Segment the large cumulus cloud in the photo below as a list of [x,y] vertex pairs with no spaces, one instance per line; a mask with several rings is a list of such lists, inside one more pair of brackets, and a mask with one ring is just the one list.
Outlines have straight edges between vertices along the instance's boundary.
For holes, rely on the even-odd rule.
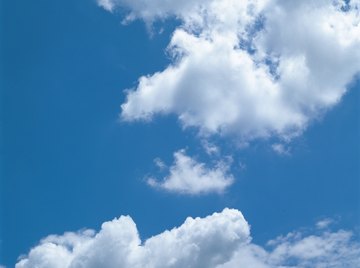
[[250,228],[240,211],[233,209],[225,209],[221,212],[213,214],[204,218],[188,218],[181,226],[154,236],[142,242],[135,224],[129,216],[124,216],[104,223],[98,233],[92,230],[87,230],[74,233],[66,233],[60,236],[52,235],[44,239],[16,264],[16,268],[96,268],[100,267],[109,268],[115,267],[130,268],[186,267],[199,268],[229,268],[250,267],[254,268],[287,267],[355,267],[360,257],[360,244],[352,240],[352,232],[340,230],[335,232],[327,230],[317,234],[304,235],[300,232],[293,232],[270,241],[266,247],[259,246],[251,242]]
[[178,18],[182,23],[173,33],[168,49],[169,54],[173,56],[173,62],[163,70],[147,76],[140,77],[137,87],[129,91],[127,99],[122,106],[122,118],[130,121],[142,119],[148,120],[157,114],[176,114],[184,127],[195,127],[204,135],[214,134],[227,135],[234,135],[244,141],[274,136],[289,140],[293,137],[302,133],[311,122],[339,102],[346,91],[346,87],[360,70],[360,1],[324,1],[246,0],[151,1],[103,0],[98,3],[112,12],[120,7],[129,10],[127,20],[142,19],[147,23],[171,17]]

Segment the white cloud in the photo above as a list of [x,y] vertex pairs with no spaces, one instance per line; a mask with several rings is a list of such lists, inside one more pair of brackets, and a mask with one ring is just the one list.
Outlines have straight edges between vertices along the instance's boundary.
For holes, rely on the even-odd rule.
[[150,1],[146,0],[139,0],[135,1],[129,0],[97,0],[99,5],[102,6],[103,2],[105,2],[112,7],[112,11],[116,8],[123,8],[128,9],[129,13],[126,20],[143,19],[147,23],[151,23],[157,19],[163,19],[172,16],[177,16],[188,17],[190,12],[194,12],[194,6],[199,9],[201,5],[211,1],[212,0],[201,0],[197,1],[187,0],[180,1],[162,0],[154,0]]
[[186,155],[184,150],[180,150],[174,153],[174,163],[169,169],[169,174],[164,179],[160,181],[150,177],[147,181],[149,185],[163,189],[168,191],[194,195],[195,194],[203,194],[213,192],[221,193],[235,181],[232,175],[228,174],[229,166],[228,162],[221,161],[217,162],[214,168],[209,168],[203,163],[199,163],[194,159]]
[[276,143],[271,146],[274,152],[275,152],[280,155],[290,155],[290,148],[284,145],[285,144],[277,143]]
[[155,165],[161,170],[163,170],[167,167],[165,163],[159,158],[155,158],[154,161]]
[[352,240],[352,233],[347,231],[326,232],[316,235],[306,235],[297,231],[269,242],[268,247],[261,247],[251,242],[249,225],[239,211],[234,209],[225,209],[220,213],[215,213],[204,218],[188,218],[181,226],[154,236],[143,242],[141,241],[135,224],[129,216],[124,216],[104,223],[98,233],[88,230],[75,233],[66,233],[61,236],[52,235],[44,239],[16,264],[16,268],[53,268],[60,267],[64,268],[121,267],[125,268],[188,267],[228,268],[249,267],[254,268],[287,267],[356,267],[360,256],[360,244]]
[[209,155],[214,155],[219,154],[220,150],[219,147],[205,139],[201,142],[203,149],[204,147],[205,152]]
[[115,8],[116,4],[113,0],[97,0],[99,6],[110,12],[113,12],[114,8]]
[[336,232],[325,232],[319,235],[309,235],[304,237],[302,233],[298,232],[290,233],[284,237],[280,237],[269,243],[269,244],[274,246],[268,258],[268,262],[274,265],[288,265],[292,267],[290,264],[295,262],[294,267],[356,267],[360,258],[360,244],[351,240],[353,234],[348,231],[340,230]]
[[234,135],[244,141],[272,136],[289,139],[302,133],[309,123],[340,101],[346,91],[346,87],[360,70],[360,28],[359,1],[351,1],[345,9],[343,1],[296,1],[272,0],[249,0],[245,1],[227,0],[169,1],[145,1],[115,0],[111,4],[129,10],[129,19],[142,19],[148,23],[158,19],[177,17],[183,24],[174,31],[168,50],[173,57],[173,63],[162,71],[140,78],[137,87],[128,93],[126,102],[122,106],[122,118],[129,121],[143,119],[149,120],[156,114],[176,114],[185,127],[197,127],[202,135],[214,134],[227,135]]
[[328,218],[324,218],[326,219],[323,219],[319,221],[316,223],[316,227],[319,229],[324,229],[328,227],[335,222],[333,221],[335,220]]
[[221,213],[216,213],[203,219],[197,218],[188,218],[180,227],[167,231],[148,239],[142,245],[135,224],[129,216],[119,218],[103,224],[101,230],[96,234],[88,231],[77,233],[68,233],[63,236],[51,236],[41,241],[40,245],[31,250],[28,256],[19,261],[15,268],[38,267],[50,268],[57,267],[67,268],[84,267],[127,267],[132,268],[141,267],[213,267],[228,260],[239,245],[247,243],[249,238],[249,226],[239,211],[226,209]]
[[247,169],[247,165],[243,162],[241,160],[238,164],[238,167],[241,168],[239,169],[243,171]]

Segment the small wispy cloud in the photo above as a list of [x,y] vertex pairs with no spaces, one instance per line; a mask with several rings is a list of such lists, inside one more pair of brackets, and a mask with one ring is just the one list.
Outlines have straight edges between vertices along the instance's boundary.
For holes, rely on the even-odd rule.
[[220,148],[214,144],[210,142],[207,140],[203,140],[202,139],[201,144],[207,154],[210,155],[218,154],[220,152]]
[[154,161],[155,165],[161,170],[163,170],[167,168],[166,164],[159,158],[155,158]]
[[319,221],[316,223],[316,227],[319,229],[324,229],[328,227],[335,222],[334,221],[334,220],[330,218],[325,218],[327,219],[323,219]]
[[291,154],[290,149],[290,147],[280,143],[274,143],[276,144],[272,144],[271,149],[272,147],[273,151],[280,155],[285,155],[283,156],[287,155],[287,156]]

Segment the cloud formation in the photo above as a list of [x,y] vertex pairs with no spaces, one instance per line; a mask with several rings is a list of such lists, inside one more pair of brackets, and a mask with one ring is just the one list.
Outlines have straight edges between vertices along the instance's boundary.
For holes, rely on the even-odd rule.
[[[199,163],[194,159],[186,155],[184,150],[180,150],[174,153],[174,162],[169,169],[169,174],[160,181],[151,177],[146,181],[150,186],[160,188],[168,191],[192,195],[210,193],[212,192],[221,193],[235,181],[231,174],[228,174],[229,164],[223,161],[217,162],[213,168],[209,168],[203,163]],[[156,163],[160,168],[164,169],[164,164],[156,158]]]
[[17,268],[55,268],[59,267],[64,268],[121,267],[125,268],[188,267],[228,268],[249,267],[255,268],[290,267],[355,267],[360,255],[360,244],[353,241],[351,232],[341,230],[336,232],[327,231],[317,235],[304,236],[301,232],[294,232],[269,242],[266,248],[251,243],[250,228],[240,211],[233,209],[225,209],[220,213],[215,213],[204,218],[188,218],[181,226],[154,236],[143,242],[141,241],[135,224],[129,216],[124,216],[102,224],[101,230],[97,233],[92,230],[87,230],[75,233],[66,233],[62,236],[52,235],[42,240],[39,245],[33,248],[27,256],[23,256],[15,266]]
[[156,114],[176,114],[184,127],[196,127],[203,136],[216,134],[233,136],[244,141],[275,136],[284,139],[289,139],[302,133],[311,122],[339,102],[346,91],[346,87],[360,70],[360,2],[357,0],[348,2],[340,0],[330,1],[325,0],[313,1],[253,0],[241,1],[229,0],[165,1],[151,1],[107,0],[108,9],[122,8],[129,11],[126,20],[142,19],[149,24],[158,19],[177,18],[182,22],[173,34],[167,51],[173,58],[172,63],[163,70],[140,78],[137,87],[129,91],[120,116],[126,121],[149,120]]
[[286,156],[290,155],[290,147],[289,147],[284,144],[278,143],[274,143],[276,144],[272,144],[271,148],[272,148],[274,152],[280,155],[284,155],[282,156],[288,155]]
[[116,4],[115,1],[111,0],[97,0],[99,6],[100,6],[106,10],[110,12],[112,12],[114,9]]

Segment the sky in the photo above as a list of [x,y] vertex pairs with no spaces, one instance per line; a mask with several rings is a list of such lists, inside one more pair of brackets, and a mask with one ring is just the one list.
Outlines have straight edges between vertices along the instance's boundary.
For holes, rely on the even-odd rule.
[[46,1],[5,0],[0,3],[0,76],[1,106],[0,149],[0,267],[30,268],[121,267],[205,267],[224,268],[247,267],[355,267],[360,259],[360,77],[360,1],[219,0],[149,1],[110,0]]

